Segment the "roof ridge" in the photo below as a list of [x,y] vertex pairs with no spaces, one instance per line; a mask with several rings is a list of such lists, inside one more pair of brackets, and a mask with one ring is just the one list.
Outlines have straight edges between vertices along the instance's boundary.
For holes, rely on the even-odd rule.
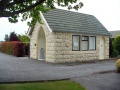
[[65,11],[72,12],[85,15],[96,17],[93,15],[84,13],[73,11],[63,9],[55,8],[55,9],[50,9],[53,10],[57,9],[55,10],[61,10]]

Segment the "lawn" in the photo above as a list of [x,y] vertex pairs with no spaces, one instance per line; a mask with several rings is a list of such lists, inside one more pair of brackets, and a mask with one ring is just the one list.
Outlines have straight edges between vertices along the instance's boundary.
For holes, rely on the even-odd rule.
[[47,82],[43,82],[29,83],[25,83],[11,84],[0,84],[0,90],[86,90],[84,87],[77,83],[70,81],[64,80],[66,81],[61,81]]

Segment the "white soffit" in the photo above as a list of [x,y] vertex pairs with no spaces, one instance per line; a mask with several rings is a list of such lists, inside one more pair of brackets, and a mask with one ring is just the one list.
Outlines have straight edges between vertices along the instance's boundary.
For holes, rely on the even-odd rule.
[[47,27],[50,32],[52,32],[52,30],[48,24],[41,11],[40,10],[40,14],[42,18],[40,18],[44,21],[44,25],[45,23]]

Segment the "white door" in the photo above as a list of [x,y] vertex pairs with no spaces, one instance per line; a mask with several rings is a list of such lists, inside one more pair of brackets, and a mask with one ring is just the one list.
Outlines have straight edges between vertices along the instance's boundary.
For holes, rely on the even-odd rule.
[[99,47],[99,59],[104,59],[104,41],[102,37],[101,36]]

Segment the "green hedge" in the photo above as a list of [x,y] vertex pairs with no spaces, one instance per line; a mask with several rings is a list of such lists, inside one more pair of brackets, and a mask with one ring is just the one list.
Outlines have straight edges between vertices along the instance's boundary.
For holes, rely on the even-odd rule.
[[120,73],[120,60],[119,58],[116,62],[116,68],[118,73]]

